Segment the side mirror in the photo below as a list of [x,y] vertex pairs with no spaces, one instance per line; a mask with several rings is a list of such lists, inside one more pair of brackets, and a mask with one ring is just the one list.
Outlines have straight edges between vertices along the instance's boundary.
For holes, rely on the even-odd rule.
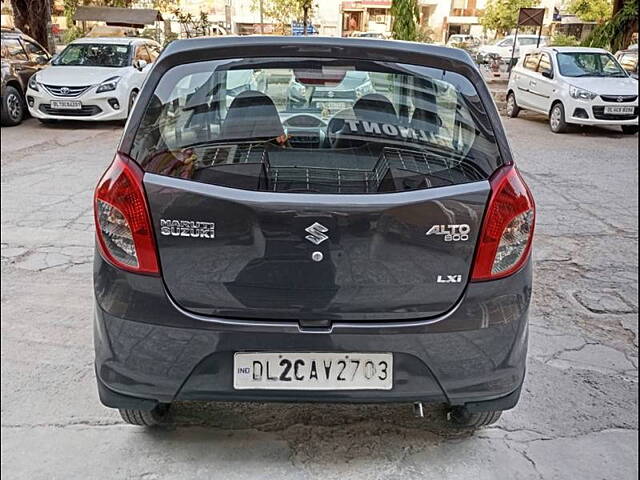
[[133,62],[133,67],[138,70],[141,71],[147,66],[147,62],[144,60],[138,59]]
[[39,65],[44,65],[48,63],[49,59],[46,57],[42,55],[36,57],[35,62]]
[[542,71],[541,73],[543,77],[550,79],[553,79],[554,76],[552,71]]

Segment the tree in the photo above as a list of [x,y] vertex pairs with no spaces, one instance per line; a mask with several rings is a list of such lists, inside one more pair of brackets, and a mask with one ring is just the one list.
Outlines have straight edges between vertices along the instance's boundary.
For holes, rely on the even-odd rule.
[[613,15],[611,19],[597,26],[583,43],[584,46],[593,47],[608,48],[615,52],[620,49],[625,48],[630,44],[633,33],[638,30],[638,10],[636,0],[620,0],[614,0]]
[[489,0],[485,10],[484,15],[480,20],[481,25],[486,29],[495,31],[499,35],[507,35],[517,26],[519,13],[520,8],[530,8],[538,5],[539,0]]
[[582,20],[588,22],[596,22],[601,23],[611,18],[613,10],[613,6],[611,0],[572,0],[568,8],[569,12],[577,16]]
[[[286,27],[294,20],[300,20],[308,18],[313,5],[313,0],[262,0],[263,12],[264,17],[272,20],[279,24],[281,29],[281,33],[285,35]],[[261,0],[252,0],[251,7],[252,12],[259,11]]]
[[392,27],[392,34],[393,38],[398,40],[417,41],[420,34],[419,23],[419,17],[420,13],[418,7],[417,0],[393,0],[390,13],[393,18]]
[[17,28],[34,38],[37,42],[51,50],[50,39],[51,17],[51,6],[49,0],[11,0],[12,9],[14,14],[14,23]]

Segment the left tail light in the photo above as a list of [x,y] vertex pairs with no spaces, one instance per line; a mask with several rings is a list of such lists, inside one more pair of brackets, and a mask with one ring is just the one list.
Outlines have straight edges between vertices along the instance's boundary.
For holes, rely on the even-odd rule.
[[104,258],[117,267],[132,272],[159,275],[159,263],[148,206],[144,192],[142,181],[144,173],[137,164],[122,154],[117,154],[112,163],[100,179],[94,195],[94,213],[98,243]]

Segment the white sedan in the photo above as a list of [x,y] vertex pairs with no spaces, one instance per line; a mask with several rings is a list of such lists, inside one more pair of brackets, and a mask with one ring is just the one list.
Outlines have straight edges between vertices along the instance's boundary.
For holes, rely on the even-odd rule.
[[59,120],[84,120],[88,121],[121,120],[126,119],[145,78],[160,51],[160,45],[152,40],[136,38],[83,38],[70,43],[63,51],[52,60],[51,65],[30,78],[26,95],[27,105],[32,116],[44,122]]

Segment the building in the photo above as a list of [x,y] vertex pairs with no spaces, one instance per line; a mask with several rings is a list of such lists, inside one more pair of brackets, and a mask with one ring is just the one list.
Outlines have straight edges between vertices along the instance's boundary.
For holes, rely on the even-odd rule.
[[392,19],[390,13],[392,0],[346,0],[341,3],[340,9],[342,18],[341,33],[344,37],[356,32],[371,32],[388,34],[390,32]]

